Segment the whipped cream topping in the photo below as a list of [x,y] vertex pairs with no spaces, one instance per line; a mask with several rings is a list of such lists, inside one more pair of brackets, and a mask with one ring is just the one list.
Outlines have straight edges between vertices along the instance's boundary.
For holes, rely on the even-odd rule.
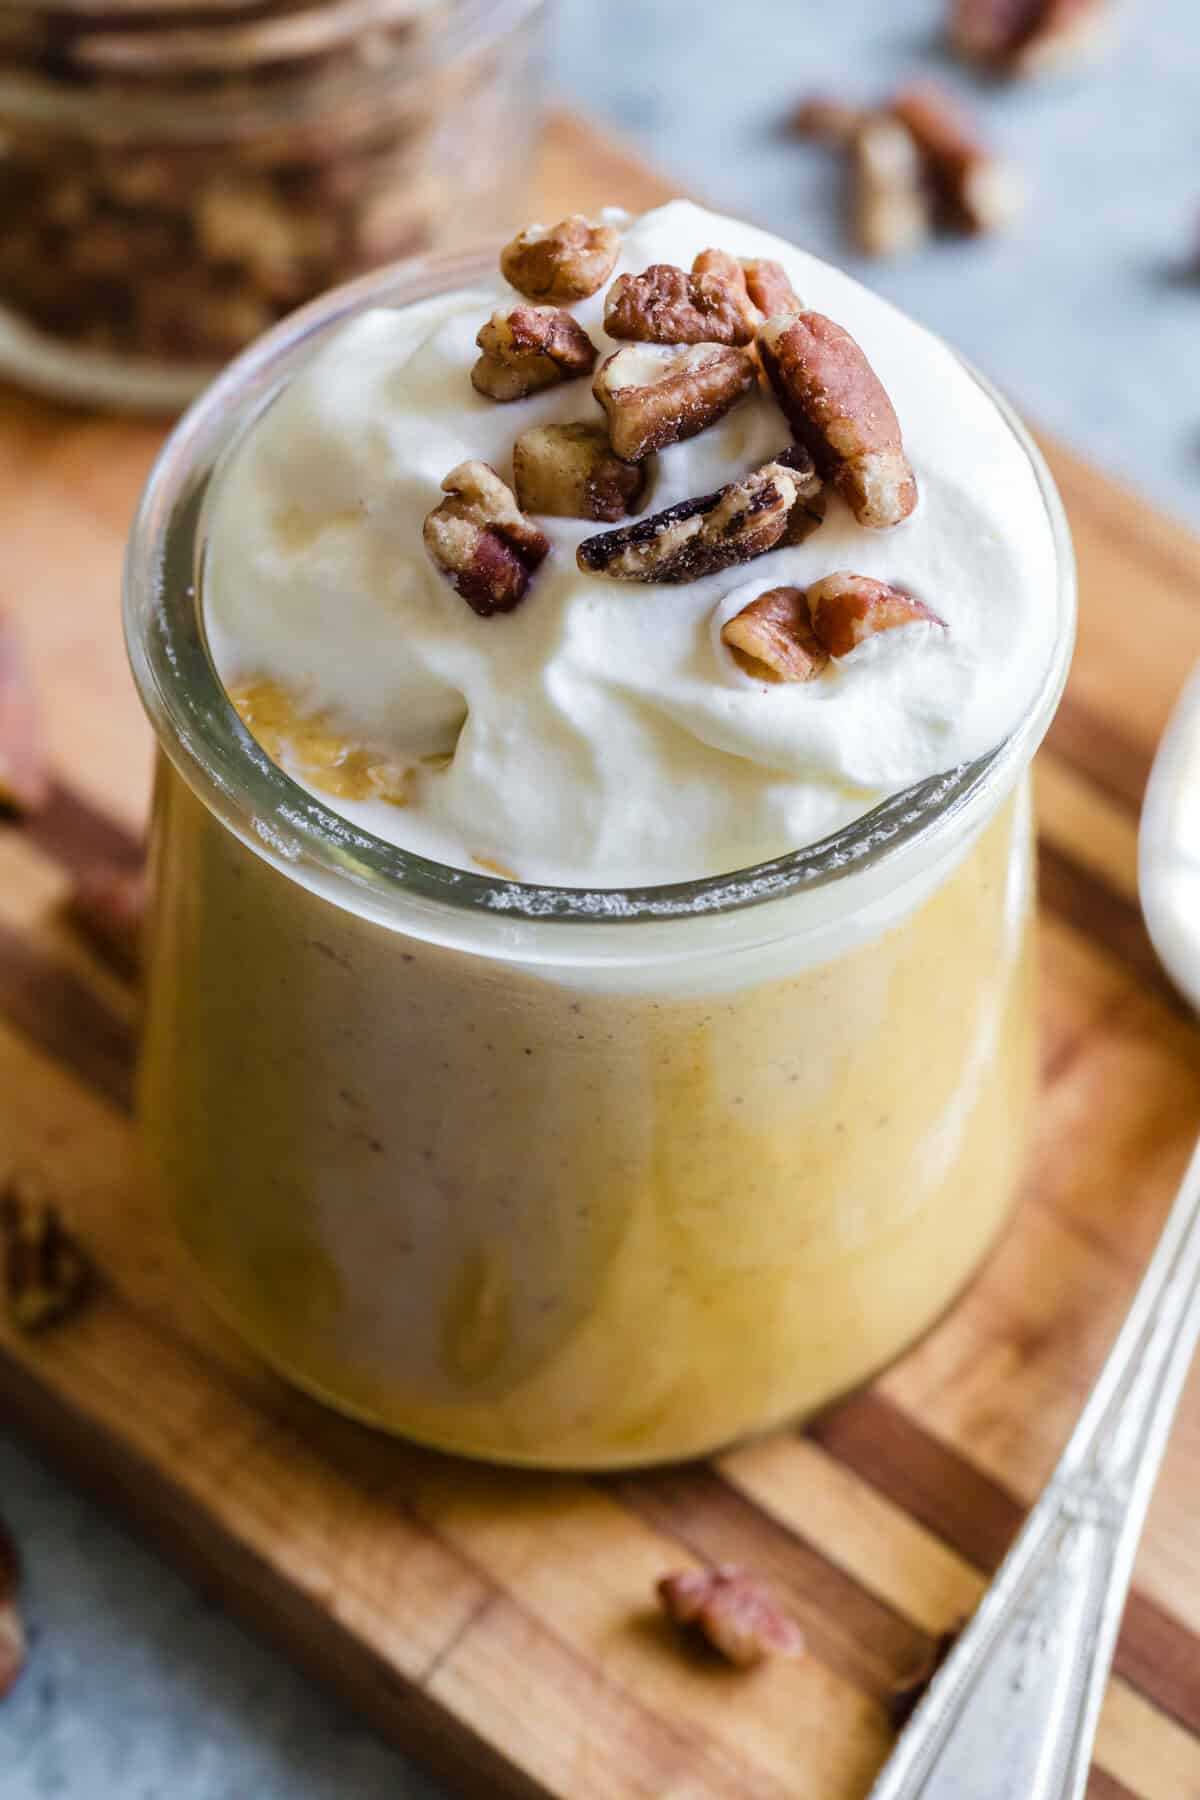
[[[628,224],[614,276],[663,261],[687,268],[705,247],[782,262],[804,306],[827,314],[856,337],[894,401],[921,494],[914,516],[891,531],[864,530],[831,490],[825,522],[806,542],[687,584],[637,585],[579,571],[575,548],[604,525],[538,516],[552,547],[515,612],[480,619],[432,563],[422,544],[422,521],[442,497],[440,479],[464,459],[483,458],[511,483],[513,440],[531,425],[602,418],[585,377],[511,404],[495,404],[470,387],[476,333],[494,309],[518,298],[502,280],[395,310],[368,311],[342,328],[248,431],[221,474],[210,506],[204,604],[210,647],[225,682],[271,677],[347,735],[415,761],[409,805],[338,800],[336,809],[375,834],[453,866],[505,868],[525,881],[592,887],[656,884],[732,871],[817,841],[896,791],[998,746],[1032,703],[1053,653],[1056,579],[1052,533],[1031,465],[1000,413],[945,346],[850,278],[766,232],[678,201]],[[873,637],[807,684],[768,684],[747,674],[720,640],[721,626],[759,594],[782,583],[804,586],[843,568],[899,585],[926,602],[947,627],[916,623]],[[642,514],[712,491],[767,461],[792,439],[775,399],[760,388],[710,429],[653,457]],[[604,288],[571,309],[604,356],[618,347],[602,330]]]

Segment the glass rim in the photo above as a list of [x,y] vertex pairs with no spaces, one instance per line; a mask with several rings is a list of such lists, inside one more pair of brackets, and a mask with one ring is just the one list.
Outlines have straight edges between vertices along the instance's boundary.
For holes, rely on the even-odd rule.
[[914,857],[946,850],[961,825],[998,805],[1048,729],[1066,679],[1074,637],[1075,571],[1073,548],[1060,497],[1041,452],[1007,401],[964,358],[959,360],[1000,411],[1032,466],[1052,530],[1056,557],[1058,630],[1044,681],[1015,730],[991,752],[896,793],[821,841],[745,868],[677,883],[603,888],[529,883],[443,864],[373,835],[309,793],[270,759],[243,725],[212,663],[201,617],[204,501],[215,466],[318,344],[367,304],[405,304],[491,277],[496,249],[475,247],[409,259],[356,279],[298,310],[236,358],[186,412],[159,453],[140,500],[129,537],[124,570],[124,629],[135,682],[162,749],[203,803],[251,848],[282,867],[312,869],[353,907],[405,928],[414,915],[473,918],[512,933],[545,925],[608,926],[742,913],[872,871],[896,888],[912,873]]
[[[419,84],[463,54],[481,56],[547,6],[547,0],[459,0],[448,17],[413,36],[397,39],[393,53],[362,67],[320,74],[320,48],[295,57],[289,74],[223,94],[221,70],[203,70],[212,79],[194,87],[155,91],[156,75],[114,87],[66,80],[36,69],[11,68],[0,75],[0,113],[52,131],[95,129],[121,137],[150,131],[168,140],[217,141],[304,123],[343,102],[377,94],[391,96]],[[39,12],[58,9],[61,0],[22,0],[23,11]],[[333,48],[340,52],[356,40],[349,28]],[[363,19],[357,35],[379,27]],[[301,10],[275,23],[306,17]],[[90,13],[82,6],[77,15],[84,21]],[[176,28],[188,29],[184,15]],[[0,12],[12,1],[0,0]]]

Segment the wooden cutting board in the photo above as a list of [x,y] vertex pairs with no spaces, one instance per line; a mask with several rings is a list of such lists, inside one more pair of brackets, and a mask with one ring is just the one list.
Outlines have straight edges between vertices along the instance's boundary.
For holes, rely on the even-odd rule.
[[[637,1477],[586,1479],[483,1471],[391,1442],[317,1409],[255,1362],[195,1299],[134,1179],[129,1106],[133,997],[66,932],[55,910],[76,867],[98,855],[134,856],[148,789],[149,739],[126,675],[118,628],[118,562],[129,515],[161,431],[0,394],[0,604],[23,618],[49,707],[59,781],[49,813],[28,828],[0,828],[0,1158],[43,1169],[70,1201],[103,1283],[90,1308],[53,1334],[21,1341],[0,1320],[0,1415],[146,1531],[217,1598],[350,1698],[387,1736],[422,1755],[461,1792],[603,1799],[849,1799],[864,1794],[891,1740],[885,1696],[936,1635],[971,1606],[1053,1463],[1118,1324],[1200,1124],[1200,1038],[1157,969],[1135,905],[1135,820],[1156,737],[1185,671],[1200,654],[1200,542],[1062,448],[1049,447],[1081,552],[1082,630],[1070,691],[1039,766],[1044,917],[1044,1083],[1036,1152],[1018,1218],[974,1287],[932,1336],[873,1386],[812,1425],[695,1466]],[[1200,1800],[1200,1377],[1187,1396],[1149,1523],[1100,1730],[1093,1799]],[[772,1580],[809,1635],[808,1659],[743,1675],[683,1656],[649,1604],[655,1577],[689,1560],[743,1559]],[[640,207],[664,197],[663,182],[576,121],[555,119],[545,140],[538,211],[547,217],[613,200]]]

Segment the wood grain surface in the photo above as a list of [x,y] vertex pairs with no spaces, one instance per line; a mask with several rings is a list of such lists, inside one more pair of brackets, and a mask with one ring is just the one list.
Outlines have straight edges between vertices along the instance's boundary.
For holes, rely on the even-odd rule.
[[[99,855],[135,859],[146,802],[151,745],[127,677],[117,622],[121,540],[162,430],[4,393],[0,397],[0,606],[20,616],[46,697],[58,780],[50,811],[28,828],[0,828],[0,1158],[41,1169],[66,1195],[103,1280],[93,1304],[60,1331],[21,1341],[0,1321],[1,1416],[146,1531],[229,1609],[252,1622],[465,1792],[612,1800],[616,1797],[850,1800],[864,1794],[890,1742],[886,1695],[942,1630],[971,1607],[1052,1465],[1120,1320],[1200,1123],[1200,1038],[1158,969],[1136,907],[1135,821],[1156,738],[1185,672],[1200,655],[1200,542],[1064,449],[1048,446],[1077,539],[1083,590],[1079,649],[1068,695],[1038,766],[1044,914],[1044,1081],[1035,1154],[1018,1217],[977,1282],[940,1327],[878,1382],[808,1428],[738,1449],[706,1465],[604,1480],[488,1472],[391,1442],[319,1410],[257,1364],[196,1300],[138,1186],[129,1116],[134,997],[69,934],[58,913],[72,870]],[[1100,1729],[1092,1800],[1200,1800],[1200,1379],[1188,1392],[1149,1523]],[[681,1655],[650,1606],[653,1581],[668,1565],[743,1558],[774,1582],[808,1633],[810,1656],[745,1677]],[[578,122],[556,118],[545,139],[538,210],[546,217],[615,200],[638,208],[663,197],[663,182]]]

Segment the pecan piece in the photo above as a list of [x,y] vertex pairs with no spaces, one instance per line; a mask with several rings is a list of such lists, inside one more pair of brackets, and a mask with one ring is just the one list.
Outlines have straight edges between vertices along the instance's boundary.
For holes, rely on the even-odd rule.
[[595,224],[577,213],[549,228],[538,225],[527,227],[505,246],[500,255],[501,272],[513,287],[530,299],[568,305],[594,294],[611,274],[620,249],[620,235],[613,226]]
[[735,296],[753,335],[761,321],[759,310],[749,293],[745,263],[727,252],[714,248],[709,248],[697,254],[692,263],[692,274],[696,276],[711,275],[725,282]]
[[876,529],[897,525],[911,514],[917,503],[917,483],[904,452],[900,427],[892,402],[856,340],[825,316],[812,311],[767,320],[758,338],[760,358],[781,407],[799,441],[809,450],[819,471],[828,477],[846,500],[860,524]]
[[675,348],[653,345],[631,345],[616,352],[601,365],[591,389],[608,416],[608,428],[613,450],[621,457],[634,462],[672,443],[692,437],[717,421],[750,391],[757,377],[754,361],[746,351],[713,343]]
[[809,586],[807,595],[812,628],[818,640],[834,659],[847,656],[870,636],[921,620],[944,627],[944,622],[925,604],[902,589],[876,579],[841,570]]
[[517,438],[513,454],[514,481],[517,501],[522,511],[610,522],[638,509],[645,482],[645,471],[636,464],[615,454],[603,422],[583,422],[530,428]]
[[14,1685],[24,1667],[26,1651],[25,1635],[18,1607],[18,1594],[20,1579],[20,1565],[15,1543],[4,1523],[0,1519],[0,1701],[4,1698]]
[[490,466],[474,458],[455,467],[440,484],[448,497],[425,517],[422,538],[431,557],[472,609],[481,617],[512,610],[525,595],[531,575],[551,548],[545,534],[522,514],[510,489]]
[[71,923],[118,975],[128,980],[136,978],[140,970],[143,934],[148,904],[148,884],[145,871],[112,864],[94,864],[79,871],[67,903],[67,915]]
[[855,236],[863,252],[874,257],[889,257],[909,253],[922,243],[930,231],[931,213],[920,152],[912,132],[900,119],[881,114],[870,115],[851,141],[852,206]]
[[482,353],[471,371],[472,385],[481,393],[499,402],[513,401],[560,382],[592,373],[597,352],[589,336],[568,311],[556,307],[523,305],[507,310],[497,310],[478,333],[476,342]]
[[687,500],[627,527],[585,539],[577,549],[577,563],[584,572],[598,572],[617,579],[672,584],[692,581],[730,566],[752,560],[783,542],[800,495],[801,478],[777,460],[709,495]]
[[800,1628],[779,1609],[766,1589],[737,1564],[723,1564],[711,1569],[680,1570],[660,1578],[656,1590],[665,1613],[677,1624],[697,1630],[721,1656],[739,1668],[753,1667],[772,1655],[795,1659],[803,1653],[806,1644]]
[[951,223],[972,233],[987,233],[1005,228],[1017,216],[1021,206],[1021,190],[1011,167],[979,139],[969,119],[956,103],[933,83],[917,83],[901,91],[891,103],[892,114],[909,133],[918,150],[937,198]]
[[727,345],[745,345],[753,340],[755,328],[738,288],[717,274],[690,273],[670,264],[651,264],[641,275],[620,275],[606,296],[604,326],[609,335],[617,339],[670,344],[717,343]]
[[1108,41],[1117,11],[1112,0],[952,0],[950,24],[951,47],[964,59],[1008,74],[1031,76],[1054,73],[1094,54]]
[[847,147],[866,117],[865,110],[834,95],[814,94],[798,104],[787,120],[787,129],[794,135],[836,147]]
[[828,665],[829,655],[813,632],[805,590],[797,587],[784,586],[771,589],[754,600],[723,625],[720,636],[743,671],[761,681],[796,683],[811,681]]
[[0,1237],[4,1251],[4,1284],[8,1311],[16,1327],[32,1334],[61,1322],[80,1306],[90,1284],[90,1269],[82,1251],[64,1227],[57,1207],[26,1177],[12,1177],[0,1194]]
[[792,289],[789,277],[780,263],[771,259],[741,259],[750,299],[765,319],[787,313],[799,313],[802,309],[802,302]]
[[37,703],[21,643],[12,621],[0,616],[0,812],[32,813],[44,807],[49,797],[49,773]]

